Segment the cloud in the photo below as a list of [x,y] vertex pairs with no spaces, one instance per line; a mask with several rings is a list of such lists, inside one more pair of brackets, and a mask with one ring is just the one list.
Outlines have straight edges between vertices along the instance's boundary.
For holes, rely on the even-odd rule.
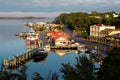
[[10,10],[14,10],[27,11],[72,11],[87,10],[85,11],[90,10],[99,9],[103,10],[101,9],[105,10],[103,9],[106,8],[116,9],[117,7],[118,11],[120,10],[118,8],[120,8],[119,6],[120,4],[120,0],[28,0],[30,1],[26,0],[10,0],[6,1],[4,0],[0,0],[0,3],[2,3],[0,6],[0,10],[6,10],[6,11],[10,9]]

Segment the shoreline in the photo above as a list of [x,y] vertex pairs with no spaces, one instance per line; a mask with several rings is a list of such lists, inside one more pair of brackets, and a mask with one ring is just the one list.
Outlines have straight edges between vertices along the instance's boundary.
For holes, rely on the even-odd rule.
[[0,17],[0,19],[49,19],[49,17]]

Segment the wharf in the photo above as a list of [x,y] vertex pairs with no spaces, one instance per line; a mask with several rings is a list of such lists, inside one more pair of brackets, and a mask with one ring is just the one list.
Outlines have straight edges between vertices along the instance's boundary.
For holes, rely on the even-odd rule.
[[67,45],[69,46],[65,45],[67,46],[52,46],[49,48],[54,49],[64,49],[62,50],[67,49],[77,50],[78,48],[78,46],[73,46]]
[[41,50],[37,48],[36,49],[30,50],[25,52],[25,53],[18,56],[12,56],[14,57],[10,60],[4,60],[3,64],[4,66],[4,70],[14,70],[18,68],[24,64],[35,58],[36,55],[40,58],[44,59],[41,57],[45,57],[43,58],[47,57],[38,53],[38,50]]

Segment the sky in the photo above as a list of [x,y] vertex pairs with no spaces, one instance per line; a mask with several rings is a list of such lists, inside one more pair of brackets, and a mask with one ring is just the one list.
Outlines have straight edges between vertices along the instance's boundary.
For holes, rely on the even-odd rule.
[[50,13],[57,12],[89,12],[94,11],[103,12],[107,12],[111,11],[120,12],[120,0],[0,0],[0,12],[18,12],[16,13],[21,12],[19,13],[24,12],[38,12],[36,13],[41,12],[47,13],[50,12]]

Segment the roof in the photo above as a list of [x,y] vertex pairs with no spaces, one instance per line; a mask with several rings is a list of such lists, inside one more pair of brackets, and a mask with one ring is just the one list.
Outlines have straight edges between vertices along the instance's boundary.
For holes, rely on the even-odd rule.
[[95,25],[99,27],[102,26],[107,26],[109,25],[101,24],[97,24]]
[[70,35],[68,33],[64,33],[61,31],[57,31],[59,30],[55,31],[51,31],[47,33],[47,35],[52,36],[55,40],[60,37],[70,38]]

